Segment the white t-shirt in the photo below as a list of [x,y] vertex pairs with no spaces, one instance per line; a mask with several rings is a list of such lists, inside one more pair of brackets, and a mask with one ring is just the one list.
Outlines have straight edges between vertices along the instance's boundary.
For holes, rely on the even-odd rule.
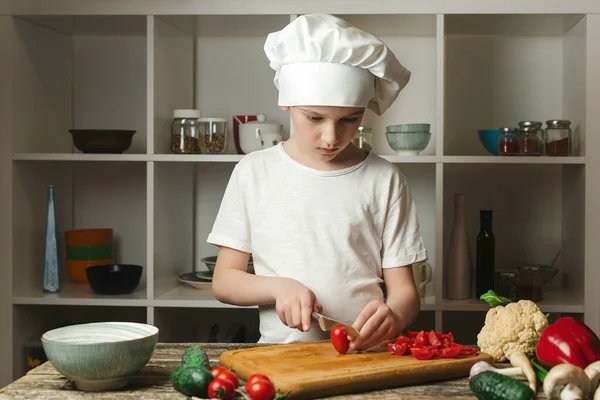
[[[351,325],[369,301],[382,298],[382,269],[407,265],[427,259],[427,254],[420,234],[416,208],[405,178],[394,164],[372,153],[361,163],[341,170],[321,171],[307,167],[290,158],[280,142],[277,146],[248,154],[235,167],[225,192],[213,228],[208,237],[208,242],[218,246],[225,246],[252,254],[255,273],[262,276],[288,277],[298,280],[314,292],[326,315]],[[273,305],[260,306],[260,342],[285,343],[327,339],[329,335],[321,331],[313,320],[310,332],[302,332],[282,324]]]

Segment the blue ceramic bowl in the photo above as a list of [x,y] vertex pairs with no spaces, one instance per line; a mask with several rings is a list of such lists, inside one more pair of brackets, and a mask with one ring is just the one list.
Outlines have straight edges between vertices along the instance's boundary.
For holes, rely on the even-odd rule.
[[126,386],[131,376],[139,372],[149,361],[154,351],[158,338],[158,328],[146,324],[127,322],[99,322],[61,327],[44,333],[41,339],[44,351],[52,365],[63,375],[73,381],[78,389],[84,391],[104,391],[117,389]]
[[400,155],[417,155],[426,148],[430,140],[431,136],[431,132],[386,132],[387,141],[390,147]]
[[498,144],[500,133],[500,129],[482,129],[478,131],[478,136],[481,143],[486,150],[491,154],[496,156],[500,156],[498,149]]

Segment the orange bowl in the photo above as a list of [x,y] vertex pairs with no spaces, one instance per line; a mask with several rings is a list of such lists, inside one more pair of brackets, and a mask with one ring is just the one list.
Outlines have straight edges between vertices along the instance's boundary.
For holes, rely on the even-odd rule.
[[98,246],[112,243],[113,239],[113,229],[107,228],[102,228],[98,229],[83,229],[66,231],[65,234],[67,246],[77,247],[82,246]]

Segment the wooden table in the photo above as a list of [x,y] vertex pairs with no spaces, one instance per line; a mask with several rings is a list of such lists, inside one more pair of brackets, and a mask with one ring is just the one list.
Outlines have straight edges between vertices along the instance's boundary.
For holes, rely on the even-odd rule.
[[[173,399],[184,400],[190,398],[174,390],[170,382],[170,373],[180,363],[184,350],[192,345],[201,345],[206,351],[212,366],[217,365],[219,357],[223,351],[240,348],[256,347],[256,344],[177,343],[159,343],[150,361],[140,373],[132,378],[127,387],[120,390],[107,392],[82,392],[74,388],[74,384],[56,371],[49,361],[30,371],[24,376],[0,390],[0,399],[70,400],[75,399],[159,399],[169,400]],[[468,385],[468,379],[461,379],[449,381],[377,391],[359,394],[328,397],[332,399],[397,399],[428,400],[437,399],[454,400],[475,399]],[[545,398],[541,392],[538,398]]]

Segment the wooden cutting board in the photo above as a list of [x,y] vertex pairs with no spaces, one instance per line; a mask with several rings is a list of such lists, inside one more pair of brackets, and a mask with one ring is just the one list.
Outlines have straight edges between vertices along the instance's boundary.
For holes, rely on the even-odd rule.
[[474,356],[466,356],[450,359],[417,360],[410,355],[396,356],[389,354],[385,344],[365,352],[340,354],[335,350],[329,340],[315,342],[286,344],[226,351],[220,357],[220,364],[234,371],[240,378],[247,380],[253,373],[262,373],[270,378],[278,392],[287,394],[289,398],[310,398],[362,392],[429,382],[468,377],[471,366],[475,363],[482,360],[493,363],[493,358],[484,352]]

